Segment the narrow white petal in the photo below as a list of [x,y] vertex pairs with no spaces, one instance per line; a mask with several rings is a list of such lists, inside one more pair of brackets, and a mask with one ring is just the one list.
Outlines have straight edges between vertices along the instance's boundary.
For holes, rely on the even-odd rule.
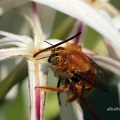
[[60,116],[61,120],[83,120],[82,116],[83,118],[83,113],[78,103],[76,103],[76,101],[66,104],[68,105],[66,107],[65,104],[66,98],[69,96],[65,93],[62,93],[60,96],[61,105],[60,108]]
[[9,45],[12,46],[10,45],[22,47],[27,47],[27,44],[24,43],[15,39],[13,39],[6,37],[4,37],[0,39],[0,48],[1,48],[8,45],[9,47]]
[[[86,24],[85,24],[79,20],[77,20],[74,25],[70,33],[69,37],[72,37],[70,36],[74,35],[79,32],[82,32],[82,35],[81,33],[78,39],[77,36],[74,40],[73,38],[73,42],[79,44],[81,44],[82,46],[85,36],[86,36],[87,28]],[[75,39],[77,38],[78,40]]]
[[117,16],[113,19],[113,23],[118,29],[119,31],[120,29],[120,15],[118,16]]
[[0,48],[4,48],[2,47],[7,48],[4,46],[15,46],[22,47],[26,47],[28,46],[20,42],[10,42],[8,43],[0,44]]
[[83,112],[81,106],[80,108],[80,103],[79,105],[77,101],[73,101],[75,102],[72,102],[72,105],[74,113],[76,117],[76,120],[84,120],[83,116]]
[[26,48],[8,48],[4,49],[0,49],[0,60],[3,60],[11,57],[20,56],[24,56],[28,57],[32,56],[32,52],[31,52]]
[[[30,100],[30,106],[31,104],[30,109],[30,116],[29,120],[37,120],[36,112],[37,114],[36,107],[37,107],[36,104],[37,100],[36,99],[36,91],[35,87],[44,86],[46,86],[46,82],[47,76],[46,76],[48,71],[47,66],[45,66],[40,64],[39,65],[37,61],[32,61],[28,60],[29,77],[29,84]],[[43,120],[44,119],[44,115],[45,99],[45,92],[40,90],[40,102],[39,100],[40,104],[40,120]]]
[[36,50],[40,48],[38,47],[41,47],[43,44],[44,39],[43,38],[43,34],[40,21],[39,22],[39,18],[37,14],[34,14],[33,18],[34,18],[35,28],[34,32],[35,30],[34,37],[34,45]]
[[10,38],[15,39],[29,45],[33,43],[31,38],[27,36],[24,36],[20,35],[22,36],[18,35],[4,31],[1,31],[0,29],[0,35],[2,35]]
[[120,61],[117,61],[113,59],[108,57],[105,57],[97,55],[96,56],[92,56],[91,58],[102,67],[110,71],[119,76],[120,76]]
[[28,15],[29,13],[32,17],[31,19],[30,16],[28,16],[25,12],[19,11],[18,12],[29,24],[35,36],[36,32],[36,30],[35,25],[32,19],[33,19],[33,14],[31,15],[32,12],[31,9],[28,9],[27,13],[28,11]]
[[113,58],[114,59],[119,61],[120,59],[120,53],[116,48],[114,45],[115,44],[113,44],[107,40],[105,38],[105,41],[107,48],[109,52],[109,57]]
[[28,64],[29,76],[29,83],[28,81],[29,85],[29,89],[30,99],[31,104],[30,102],[31,106],[30,107],[30,116],[29,114],[30,118],[29,120],[36,120],[36,107],[34,106],[36,106],[35,102],[36,104],[35,97],[35,84],[36,78],[35,80],[35,75],[34,70],[35,72],[34,68],[35,70],[34,65],[34,63],[33,62],[28,60]]
[[91,27],[93,28],[104,36],[108,39],[112,41],[120,51],[120,35],[118,31],[114,25],[113,25],[112,21],[109,20],[99,12],[90,6],[82,0],[31,0],[45,5],[47,5],[66,14],[67,14],[79,20],[81,20]]

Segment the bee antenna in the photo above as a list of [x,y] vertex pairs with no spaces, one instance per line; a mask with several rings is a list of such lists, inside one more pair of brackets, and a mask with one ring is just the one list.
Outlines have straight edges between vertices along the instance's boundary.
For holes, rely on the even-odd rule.
[[48,44],[53,46],[54,45],[47,41],[43,41],[47,43],[48,43]]
[[47,43],[52,45],[52,46],[49,47],[39,51],[34,54],[33,57],[35,57],[39,54],[53,48],[55,49],[55,47],[56,47],[71,40],[75,38],[76,37],[82,33],[80,32],[77,33],[77,34],[61,42],[54,45],[53,46],[52,44],[46,41]]
[[35,59],[38,60],[50,57],[51,56],[46,56],[44,57]]
[[60,45],[69,41],[73,39],[81,34],[81,32],[78,32],[77,34],[61,42],[54,45],[52,46],[56,47]]
[[52,46],[54,49],[55,51],[55,49],[54,45],[47,41],[43,41],[45,42]]

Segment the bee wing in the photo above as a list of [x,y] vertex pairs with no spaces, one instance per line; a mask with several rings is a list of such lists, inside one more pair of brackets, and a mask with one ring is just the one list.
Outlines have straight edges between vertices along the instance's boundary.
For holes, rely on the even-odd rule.
[[108,86],[108,82],[109,78],[106,72],[98,65],[92,60],[89,58],[92,64],[96,69],[97,73],[96,71],[96,74],[89,72],[89,71],[85,73],[80,73],[82,72],[77,73],[77,76],[81,77],[79,78],[81,79],[92,85],[97,89],[105,92],[109,92],[110,91],[110,87]]

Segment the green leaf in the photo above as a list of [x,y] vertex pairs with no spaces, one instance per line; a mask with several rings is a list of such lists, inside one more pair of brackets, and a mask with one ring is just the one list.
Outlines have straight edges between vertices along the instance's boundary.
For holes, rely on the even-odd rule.
[[65,39],[71,30],[74,24],[75,21],[76,20],[64,14],[62,14],[58,12],[57,17],[56,15],[56,19],[54,25],[53,31],[50,37],[50,38]]
[[27,64],[26,60],[23,60],[17,65],[16,66],[6,78],[0,82],[0,103],[1,103],[5,96],[12,87],[19,82],[22,82],[25,78],[27,75]]

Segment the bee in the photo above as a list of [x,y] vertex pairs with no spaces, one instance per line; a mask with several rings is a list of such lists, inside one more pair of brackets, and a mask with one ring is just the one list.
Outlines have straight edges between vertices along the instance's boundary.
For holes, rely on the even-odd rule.
[[53,74],[59,78],[57,88],[47,86],[43,86],[37,87],[47,92],[57,92],[58,94],[58,99],[59,97],[59,93],[61,92],[65,92],[70,91],[71,96],[70,94],[67,98],[66,103],[71,102],[72,102],[78,98],[85,95],[95,87],[96,89],[107,92],[111,90],[110,89],[108,85],[108,82],[109,78],[106,72],[90,58],[82,52],[82,48],[80,45],[73,43],[66,43],[68,44],[64,47],[57,46],[71,39],[69,39],[65,41],[57,44],[57,45],[53,46],[55,47],[51,50],[51,54],[48,59],[48,63],[52,65],[56,68]]

